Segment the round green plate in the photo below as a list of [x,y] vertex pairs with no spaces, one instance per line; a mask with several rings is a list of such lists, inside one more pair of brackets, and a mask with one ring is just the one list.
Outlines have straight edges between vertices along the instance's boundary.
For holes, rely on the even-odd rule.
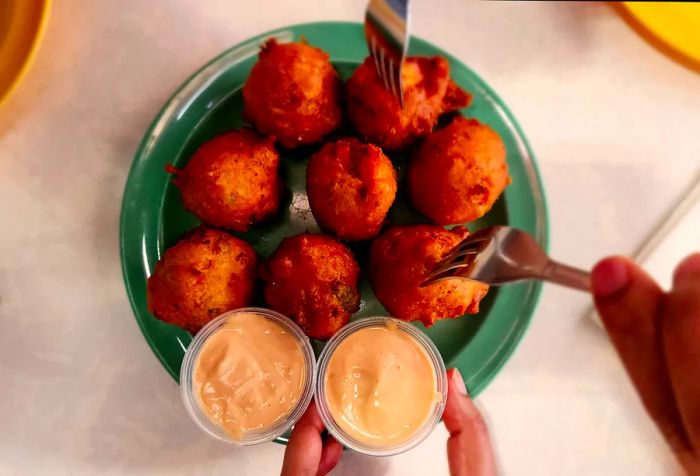
[[[136,318],[146,339],[168,372],[177,380],[183,355],[191,339],[190,333],[155,319],[146,308],[146,281],[164,250],[175,243],[183,233],[197,225],[198,220],[184,209],[177,189],[172,184],[164,168],[169,162],[181,168],[203,142],[225,131],[243,126],[241,115],[242,101],[241,88],[256,60],[260,42],[273,35],[281,42],[297,41],[303,38],[328,52],[337,70],[346,79],[367,54],[362,25],[353,23],[324,22],[291,26],[260,35],[230,49],[196,72],[168,101],[147,132],[136,154],[126,185],[122,207],[120,236],[121,258],[126,288]],[[442,321],[427,330],[448,365],[459,368],[472,395],[478,394],[494,376],[516,347],[528,324],[540,292],[540,284],[527,283],[491,289],[478,315]],[[413,37],[410,43],[410,55],[441,55],[449,59],[453,79],[473,95],[473,104],[462,113],[476,118],[496,129],[505,142],[512,183],[490,213],[469,227],[474,229],[493,224],[507,224],[529,231],[545,248],[547,243],[547,221],[543,191],[533,155],[515,120],[503,103],[483,81],[457,59],[427,42]],[[264,258],[273,251],[282,238],[306,231],[318,231],[305,195],[305,169],[308,150],[283,158],[283,172],[290,192],[280,218],[242,235]],[[362,307],[355,317],[387,314],[363,277],[361,281]],[[405,203],[400,191],[389,218],[392,223],[425,221]],[[392,157],[401,177],[406,158]],[[366,256],[366,246],[355,247],[361,266]]]

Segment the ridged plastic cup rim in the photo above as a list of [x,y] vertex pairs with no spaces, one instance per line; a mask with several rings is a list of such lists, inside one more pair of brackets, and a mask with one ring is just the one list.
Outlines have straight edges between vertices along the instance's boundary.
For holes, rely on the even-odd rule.
[[[318,358],[315,391],[315,399],[318,412],[328,432],[339,442],[346,447],[357,452],[373,456],[390,456],[405,452],[415,447],[429,436],[442,417],[447,397],[447,380],[446,369],[442,357],[430,338],[423,332],[414,326],[398,319],[383,316],[365,318],[354,321],[343,328],[330,339]],[[431,361],[435,374],[436,390],[441,396],[440,401],[435,403],[432,413],[421,428],[416,432],[412,438],[398,445],[387,447],[380,447],[370,446],[356,440],[341,429],[335,422],[328,407],[325,396],[325,375],[330,358],[339,344],[356,331],[369,327],[384,327],[388,322],[396,325],[398,329],[410,335],[423,349]]]
[[[192,420],[206,433],[219,440],[239,446],[248,446],[271,441],[285,433],[299,420],[307,408],[313,396],[317,372],[315,356],[309,339],[295,322],[281,314],[265,308],[250,307],[229,311],[215,318],[201,329],[195,336],[186,350],[180,373],[180,392],[185,407]],[[281,419],[274,426],[254,431],[246,432],[240,441],[232,439],[219,424],[211,420],[201,407],[193,387],[193,374],[198,355],[207,339],[222,327],[232,315],[251,313],[264,317],[276,323],[289,332],[299,343],[302,353],[306,372],[303,391],[299,400],[296,405],[287,416]]]

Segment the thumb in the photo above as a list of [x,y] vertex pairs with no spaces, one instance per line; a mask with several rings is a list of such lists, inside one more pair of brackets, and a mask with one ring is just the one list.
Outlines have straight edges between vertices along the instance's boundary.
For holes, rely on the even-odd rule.
[[[663,297],[663,292],[655,282],[640,268],[627,258],[619,257],[611,257],[603,260],[596,265],[592,272],[591,279],[594,301],[607,331],[615,344],[622,343],[620,339],[631,333],[637,346],[640,339],[647,343],[657,342],[659,334],[659,315]],[[628,354],[618,347],[624,361]]]
[[467,393],[463,378],[457,369],[449,369],[448,374],[448,395],[443,417],[443,422],[450,435],[447,444],[448,461],[451,476],[491,476],[496,474],[496,465],[485,421]]

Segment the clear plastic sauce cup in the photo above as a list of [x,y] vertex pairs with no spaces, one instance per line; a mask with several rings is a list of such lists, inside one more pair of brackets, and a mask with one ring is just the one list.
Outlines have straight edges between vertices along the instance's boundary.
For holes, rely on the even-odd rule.
[[[319,357],[315,393],[316,404],[321,418],[329,433],[347,448],[372,456],[387,456],[404,452],[416,446],[426,438],[440,421],[447,399],[447,377],[444,363],[437,349],[428,336],[414,326],[403,321],[387,317],[371,317],[355,321],[346,326],[330,339]],[[426,374],[426,364],[433,374],[405,388],[420,388],[425,396],[427,391],[434,391],[432,400],[425,400],[421,408],[408,407],[408,410],[416,410],[421,414],[428,407],[420,424],[401,422],[402,414],[398,409],[402,405],[414,405],[412,395],[404,395],[392,408],[391,401],[370,401],[369,407],[349,410],[366,424],[371,421],[366,416],[372,412],[371,432],[376,435],[382,432],[382,423],[395,419],[388,427],[396,429],[396,424],[403,425],[405,432],[393,442],[393,434],[385,438],[367,438],[364,433],[349,431],[346,415],[340,415],[358,401],[348,403],[342,408],[330,403],[332,389],[326,384],[329,377],[329,365],[335,352],[344,359],[342,365],[334,364],[330,366],[354,374],[347,377],[352,383],[354,378],[372,378],[360,384],[364,389],[349,383],[350,392],[342,394],[349,398],[356,398],[360,393],[381,399],[382,392],[401,397],[402,390],[382,386],[381,375],[389,375],[378,370],[373,357],[375,353],[393,368],[390,372],[400,387],[402,378]],[[403,373],[403,365],[410,363],[402,360],[401,353],[372,346],[373,341],[369,341],[368,351],[355,362],[351,349],[362,349],[354,345],[357,339],[351,339],[346,346],[341,347],[346,340],[362,329],[380,328],[401,334],[396,342],[400,349],[403,342],[418,352],[423,351],[427,364],[421,362],[422,373]],[[347,382],[341,375],[340,382]],[[365,337],[371,333],[364,332]]]
[[[316,375],[316,361],[309,339],[292,320],[274,311],[261,308],[243,308],[224,313],[210,322],[195,335],[185,354],[180,373],[180,386],[182,399],[190,416],[203,431],[216,438],[237,445],[253,445],[273,440],[288,431],[300,418],[310,403],[314,390]],[[278,326],[298,343],[302,358],[303,377],[301,392],[297,401],[286,413],[281,415],[269,426],[242,432],[239,438],[234,438],[224,427],[208,414],[195,385],[195,374],[201,352],[208,340],[225,327],[228,321],[234,316],[242,317],[241,314],[251,314],[261,317]]]

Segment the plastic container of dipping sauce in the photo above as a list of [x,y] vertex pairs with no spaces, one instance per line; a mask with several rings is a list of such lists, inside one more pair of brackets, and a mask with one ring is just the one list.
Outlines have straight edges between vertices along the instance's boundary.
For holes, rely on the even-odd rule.
[[444,362],[431,340],[417,328],[400,320],[384,317],[371,317],[355,321],[341,329],[327,344],[319,358],[315,394],[318,411],[328,431],[343,445],[358,452],[376,456],[394,455],[412,449],[429,435],[442,416],[447,396],[447,380]]
[[251,445],[270,441],[288,431],[305,411],[313,395],[316,372],[315,357],[308,338],[294,322],[279,313],[261,308],[244,308],[225,313],[210,322],[194,337],[185,354],[180,373],[181,395],[187,411],[200,428],[215,438],[238,445]]

